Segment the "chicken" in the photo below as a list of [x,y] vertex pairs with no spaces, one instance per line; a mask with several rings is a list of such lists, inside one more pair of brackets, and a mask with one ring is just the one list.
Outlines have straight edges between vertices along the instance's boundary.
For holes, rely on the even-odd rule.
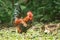
[[28,13],[27,11],[27,16],[23,19],[25,22],[32,21],[33,17],[33,15],[31,11],[29,11]]
[[22,21],[24,20],[20,18],[21,19],[17,18],[15,19],[15,23],[16,25],[23,24],[25,26],[27,26],[26,22]]
[[30,11],[28,11],[27,14],[27,16],[23,19],[27,24],[28,25],[27,28],[28,29],[32,26],[33,16],[32,12]]
[[[27,26],[26,22],[22,21],[24,20],[20,18],[21,19],[17,18],[16,17],[15,22],[16,28],[19,34],[20,33],[24,30],[22,28]],[[21,27],[21,25],[22,25],[22,26]]]
[[[19,33],[23,32],[29,28],[29,27],[27,26],[32,24],[33,16],[32,12],[30,11],[28,11],[27,14],[28,15],[24,18],[17,18],[16,16],[15,23],[16,27],[18,32]],[[29,25],[29,23],[30,23],[30,24]]]

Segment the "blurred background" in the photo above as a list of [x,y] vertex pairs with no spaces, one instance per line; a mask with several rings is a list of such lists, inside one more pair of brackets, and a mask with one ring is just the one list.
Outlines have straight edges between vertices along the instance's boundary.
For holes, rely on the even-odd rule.
[[14,13],[14,6],[15,8],[14,4],[18,3],[21,8],[22,14],[21,12],[22,16],[25,16],[27,12],[27,11],[31,10],[33,12],[34,16],[34,22],[44,22],[42,23],[51,22],[59,22],[60,18],[60,0],[0,0],[0,23],[10,23],[12,20]]

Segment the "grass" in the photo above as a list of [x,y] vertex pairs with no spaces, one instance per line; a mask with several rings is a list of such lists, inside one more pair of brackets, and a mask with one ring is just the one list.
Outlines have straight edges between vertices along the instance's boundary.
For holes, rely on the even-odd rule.
[[30,28],[26,33],[18,34],[16,31],[15,27],[13,27],[2,29],[0,31],[0,40],[60,40],[60,30],[57,35],[45,34],[42,32],[40,32],[40,30],[41,24],[37,24],[33,27],[37,27],[39,29],[36,29]]

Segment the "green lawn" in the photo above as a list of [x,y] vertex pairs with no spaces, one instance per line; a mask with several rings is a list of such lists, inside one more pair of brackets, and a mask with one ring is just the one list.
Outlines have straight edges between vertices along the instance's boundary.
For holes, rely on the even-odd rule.
[[36,27],[38,29],[31,28],[25,33],[19,34],[17,33],[15,27],[6,28],[1,30],[0,31],[0,40],[60,40],[60,32],[59,34],[60,30],[57,35],[45,34],[41,32],[40,31],[41,24],[37,24],[33,27]]

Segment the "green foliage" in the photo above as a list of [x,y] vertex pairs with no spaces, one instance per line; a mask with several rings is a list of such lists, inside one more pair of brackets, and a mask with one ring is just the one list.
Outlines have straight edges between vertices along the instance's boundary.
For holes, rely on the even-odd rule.
[[60,13],[60,7],[59,9],[60,5],[60,1],[58,0],[29,0],[31,1],[27,4],[26,8],[27,7],[24,11],[28,10],[26,11],[31,10],[32,10],[34,15],[34,20],[40,22],[40,21],[45,22],[49,22],[57,20],[60,20],[60,15],[59,17]]
[[[23,16],[25,16],[27,11],[31,10],[33,12],[34,16],[34,21],[42,22],[40,21],[44,22],[48,22],[51,21],[60,20],[60,0],[29,0],[26,4],[26,1],[22,0],[12,0],[14,1],[10,0],[0,0],[0,20],[5,21],[9,21],[7,22],[11,21],[11,19],[13,15],[14,8],[14,4],[17,2],[21,4],[22,5],[20,5],[24,14]],[[10,20],[7,20],[8,19]]]
[[6,0],[0,0],[0,20],[2,20],[4,22],[9,22],[11,18],[11,15],[12,11],[11,13],[12,8],[10,3],[12,3]]

